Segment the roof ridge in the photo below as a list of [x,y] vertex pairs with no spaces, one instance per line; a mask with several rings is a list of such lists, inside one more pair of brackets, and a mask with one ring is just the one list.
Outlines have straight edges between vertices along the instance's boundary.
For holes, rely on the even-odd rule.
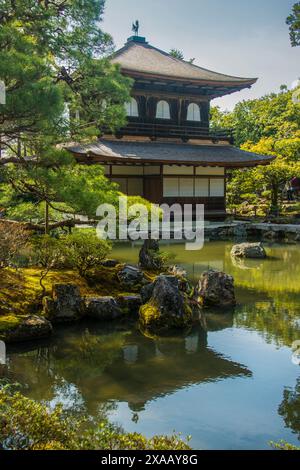
[[171,54],[148,43],[144,44],[140,43],[135,43],[136,46],[146,46],[159,52],[176,62],[182,63],[196,69],[199,69],[206,72],[212,73],[226,77],[234,78],[236,79],[248,81],[249,80],[257,80],[257,77],[239,77],[222,73],[197,65],[186,60],[177,58],[171,55]]
[[[185,60],[174,57],[169,53],[146,42],[142,43],[131,41],[126,43],[125,43],[123,47],[114,52],[112,56],[112,60],[116,59],[125,52],[133,48],[142,48],[155,51],[162,55],[171,60],[175,63],[186,66],[196,71],[200,71],[216,75],[216,80],[219,76],[227,79],[231,79],[242,82],[251,82],[255,83],[258,78],[256,77],[241,77],[227,74],[215,71],[190,62]],[[209,79],[213,82],[215,80]],[[123,68],[126,70],[126,67]]]

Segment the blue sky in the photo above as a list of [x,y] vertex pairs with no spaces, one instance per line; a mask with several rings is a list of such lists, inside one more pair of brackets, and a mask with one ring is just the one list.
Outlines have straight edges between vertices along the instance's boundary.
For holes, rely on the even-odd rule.
[[195,58],[195,64],[223,73],[239,76],[258,77],[260,81],[251,89],[213,101],[224,109],[230,109],[240,100],[259,97],[266,93],[278,90],[281,84],[286,84],[290,87],[300,76],[300,47],[294,48],[290,46],[288,29],[285,20],[296,0],[106,0],[106,10],[102,28],[113,36],[116,46],[120,48],[131,34],[131,23],[138,18],[141,24],[140,34],[146,37],[151,44],[166,51],[175,48],[182,50],[187,58]]

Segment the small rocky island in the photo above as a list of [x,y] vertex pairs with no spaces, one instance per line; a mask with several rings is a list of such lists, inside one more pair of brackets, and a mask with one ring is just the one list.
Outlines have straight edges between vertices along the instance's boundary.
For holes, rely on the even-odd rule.
[[263,259],[267,258],[267,255],[262,243],[239,243],[241,244],[234,245],[231,251],[231,255],[234,257],[240,258],[259,259]]
[[214,271],[205,272],[200,278],[197,286],[192,285],[185,276],[183,271],[175,267],[171,268],[165,265],[157,242],[146,240],[140,251],[138,267],[119,263],[115,260],[106,259],[85,274],[84,278],[71,271],[63,270],[54,271],[49,274],[46,287],[44,286],[45,295],[40,297],[38,269],[7,270],[7,282],[20,284],[16,290],[14,302],[5,302],[2,295],[0,305],[6,312],[0,316],[0,338],[8,343],[38,339],[50,336],[57,324],[78,322],[84,319],[103,322],[131,320],[138,323],[142,332],[148,335],[164,335],[173,330],[185,331],[198,321],[204,308],[219,307],[221,313],[236,305],[233,278],[225,273]]

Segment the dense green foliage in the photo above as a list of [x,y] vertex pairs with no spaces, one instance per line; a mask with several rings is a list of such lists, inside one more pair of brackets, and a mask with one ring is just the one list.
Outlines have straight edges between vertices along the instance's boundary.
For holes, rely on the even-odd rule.
[[79,275],[84,277],[87,271],[97,266],[101,261],[105,259],[111,248],[109,242],[103,240],[99,240],[94,231],[86,231],[76,231],[63,239],[63,243],[66,260],[72,267],[78,271]]
[[[6,105],[1,107],[1,131],[4,136],[19,136],[20,132],[44,133],[61,135],[62,130],[74,132],[80,127],[85,126],[91,122],[115,127],[118,122],[122,124],[125,116],[123,104],[128,98],[128,80],[120,74],[117,66],[111,65],[106,56],[112,51],[112,39],[99,28],[104,8],[104,0],[56,0],[52,1],[18,0],[0,0],[1,29],[0,34],[0,77],[6,85],[7,97]],[[65,101],[69,104],[71,112],[79,111],[80,120],[72,123],[75,127],[70,129],[62,115]]]
[[[108,57],[112,50],[112,39],[99,28],[104,8],[104,1],[70,0],[39,1],[29,0],[0,0],[0,79],[6,84],[6,104],[0,106],[0,122],[3,151],[0,170],[0,206],[8,208],[7,216],[16,219],[39,219],[40,224],[45,219],[45,229],[47,233],[49,223],[61,221],[61,214],[67,213],[94,216],[96,207],[104,201],[109,202],[117,196],[116,186],[109,183],[104,176],[100,167],[87,168],[77,165],[71,156],[62,146],[70,142],[90,140],[99,136],[99,130],[104,124],[113,129],[125,123],[124,103],[128,101],[131,81],[120,73],[118,66],[110,64]],[[3,168],[10,161],[13,165]]]
[[287,24],[289,25],[290,31],[290,37],[292,46],[299,46],[300,44],[300,2],[296,2],[293,8],[292,12],[287,19]]
[[59,168],[55,167],[45,166],[46,160],[46,154],[42,165],[30,165],[25,168],[23,165],[12,165],[4,170],[7,182],[1,186],[0,197],[0,205],[7,210],[6,216],[15,220],[30,221],[42,223],[47,205],[49,210],[48,215],[48,221],[53,223],[72,218],[77,214],[85,215],[93,219],[95,216],[97,207],[105,201],[116,205],[118,194],[118,187],[103,176],[103,169],[100,165],[90,166],[84,166],[76,164],[66,151],[60,151],[58,156],[59,162]]
[[12,264],[15,258],[26,245],[29,241],[29,233],[24,229],[17,224],[4,224],[0,222],[0,270]]
[[189,449],[189,445],[177,436],[158,436],[148,439],[137,433],[127,434],[120,429],[104,421],[91,428],[87,419],[75,417],[66,413],[61,406],[56,406],[54,410],[50,410],[44,405],[33,401],[18,393],[11,393],[7,387],[3,387],[0,391],[0,449],[13,450],[138,450],[185,450]]
[[286,182],[295,176],[300,176],[300,105],[294,98],[296,90],[290,91],[283,86],[278,94],[272,93],[259,99],[245,101],[238,103],[232,112],[221,112],[219,108],[212,108],[212,126],[217,127],[230,127],[234,129],[236,145],[248,151],[264,155],[271,155],[277,158],[268,166],[260,166],[250,170],[238,170],[234,171],[228,185],[228,202],[232,209],[238,207],[245,201],[250,205],[265,206],[264,212],[278,212],[282,191]]
[[85,277],[87,271],[99,265],[104,260],[111,249],[111,243],[100,239],[96,236],[95,231],[86,229],[84,230],[77,230],[72,233],[56,238],[46,235],[33,238],[31,245],[32,257],[31,264],[41,267],[40,282],[43,295],[46,291],[43,281],[52,269],[67,268],[77,271],[80,276]]
[[256,144],[263,139],[271,139],[274,146],[274,151],[278,151],[285,152],[287,147],[289,152],[294,152],[293,143],[300,157],[300,108],[299,103],[294,103],[293,96],[296,90],[289,91],[286,86],[282,86],[280,92],[268,94],[258,99],[243,101],[238,103],[232,112],[223,112],[217,107],[212,108],[211,117],[213,127],[219,127],[234,128],[235,142],[238,147],[248,142]]

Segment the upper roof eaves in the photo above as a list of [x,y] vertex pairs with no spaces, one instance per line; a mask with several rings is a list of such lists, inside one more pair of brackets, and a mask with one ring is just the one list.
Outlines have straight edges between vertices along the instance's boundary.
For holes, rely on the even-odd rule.
[[146,41],[136,41],[132,39],[125,44],[123,48],[115,52],[111,61],[120,65],[123,72],[128,73],[146,75],[186,81],[209,83],[213,83],[233,85],[241,85],[250,86],[256,82],[258,78],[244,78],[227,75],[215,72],[176,58],[165,52],[148,44]]

